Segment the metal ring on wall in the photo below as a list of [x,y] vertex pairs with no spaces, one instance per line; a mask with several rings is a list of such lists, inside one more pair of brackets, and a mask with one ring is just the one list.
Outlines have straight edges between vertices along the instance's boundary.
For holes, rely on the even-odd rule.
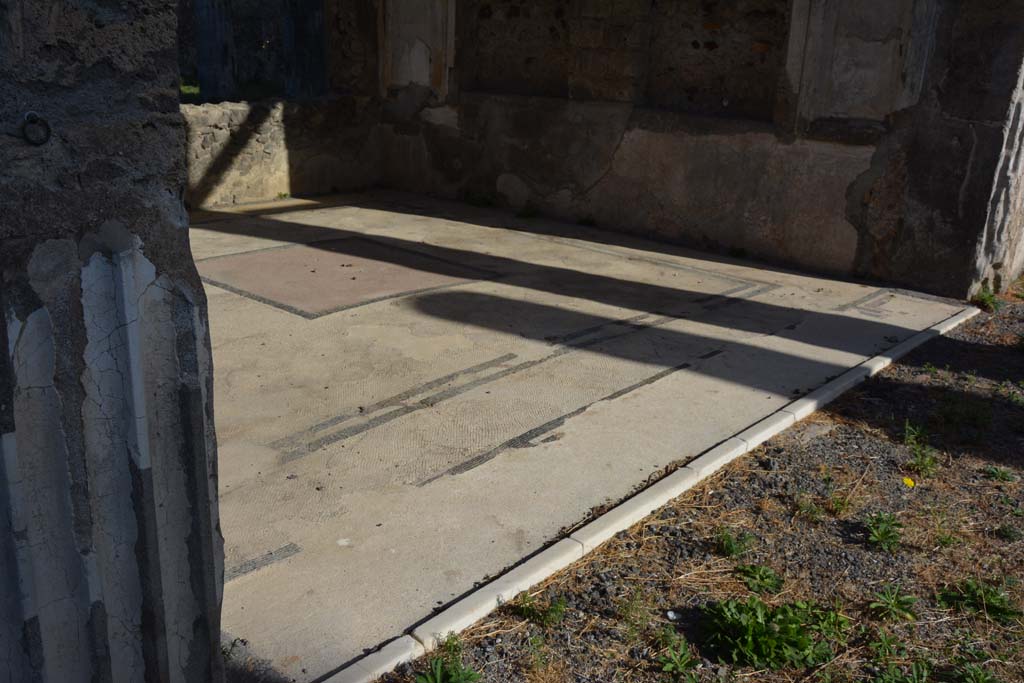
[[31,111],[25,114],[21,128],[21,135],[24,140],[35,146],[40,146],[46,144],[51,137],[52,131],[49,123],[35,112]]

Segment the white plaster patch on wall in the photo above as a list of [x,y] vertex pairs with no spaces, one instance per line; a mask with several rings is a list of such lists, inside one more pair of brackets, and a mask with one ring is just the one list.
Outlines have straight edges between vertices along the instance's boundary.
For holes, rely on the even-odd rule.
[[[139,383],[147,399],[148,431],[144,436],[149,446],[153,491],[152,504],[159,515],[156,544],[159,550],[159,569],[164,590],[175,597],[164,604],[165,618],[168,624],[192,624],[201,616],[200,596],[195,595],[190,584],[193,558],[188,542],[194,516],[202,513],[192,508],[193,492],[189,490],[189,476],[185,468],[194,465],[188,449],[193,435],[192,426],[186,422],[180,392],[183,380],[177,345],[178,330],[174,310],[179,293],[164,276],[139,291],[135,332],[141,353],[136,357]],[[188,662],[193,633],[169,630],[167,634],[167,654],[171,661]],[[181,676],[185,666],[172,669],[172,680],[187,683]],[[199,420],[203,416],[190,416]]]
[[430,46],[418,38],[417,38],[399,48],[393,72],[393,82],[397,84],[406,83],[430,85],[430,79],[432,56]]
[[451,128],[457,130],[459,129],[459,117],[458,110],[452,106],[444,106],[440,107],[428,107],[422,110],[419,115],[420,119],[429,124]]
[[[22,493],[22,487],[19,475],[16,434],[13,432],[0,436],[0,455],[3,459],[0,463],[5,469],[5,477],[9,490],[8,496],[12,528],[15,539],[25,537],[26,529],[25,508]],[[23,612],[22,619],[29,619],[36,616],[34,581],[31,570],[30,555],[23,551],[16,539],[16,561],[19,571],[19,590]]]
[[142,590],[135,557],[135,547],[139,537],[134,510],[130,460],[139,467],[147,452],[146,445],[139,443],[136,425],[145,421],[145,411],[137,408],[140,397],[135,389],[138,343],[129,343],[130,330],[137,324],[132,278],[122,279],[122,269],[107,256],[98,253],[93,255],[82,270],[82,303],[87,339],[82,380],[87,399],[82,406],[85,445],[87,452],[90,505],[94,524],[92,564],[96,568],[108,619],[107,627],[110,650],[111,670],[115,680],[130,680],[144,670],[140,625],[142,609]]
[[[23,528],[23,533],[15,539],[23,591],[32,591],[28,605],[34,605],[43,642],[45,680],[88,680],[91,656],[87,623],[89,613],[87,578],[83,576],[72,525],[73,515],[70,508],[67,442],[61,422],[62,402],[53,384],[55,365],[55,345],[51,320],[47,309],[40,308],[34,311],[19,325],[8,312],[8,330],[11,341],[11,359],[15,377],[14,413],[17,430],[17,445],[12,477],[8,472],[12,498],[20,498],[19,510],[14,511],[15,524]],[[9,438],[5,443],[5,461],[8,456]]]

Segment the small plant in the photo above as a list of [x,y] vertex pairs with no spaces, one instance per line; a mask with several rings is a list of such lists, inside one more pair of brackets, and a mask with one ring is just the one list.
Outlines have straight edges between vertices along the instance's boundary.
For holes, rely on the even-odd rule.
[[812,627],[828,642],[846,646],[852,623],[850,619],[841,613],[838,601],[832,610],[819,610],[817,623]]
[[932,450],[929,446],[913,450],[913,459],[907,464],[907,469],[923,477],[932,475],[938,467],[938,460],[933,449]]
[[992,414],[991,407],[987,401],[975,398],[946,396],[939,407],[938,414],[944,429],[950,433],[958,435],[961,439],[968,438],[973,439],[975,435],[966,435],[962,433],[969,430],[978,433],[987,430],[992,421]]
[[875,659],[880,661],[896,657],[901,657],[905,655],[906,649],[902,642],[895,636],[891,635],[881,629],[877,632],[876,639],[869,643],[869,647],[875,655]]
[[783,583],[783,578],[770,568],[765,566],[755,565],[739,565],[735,570],[750,591],[760,594],[769,593],[776,593],[781,590]]
[[545,628],[554,626],[561,622],[564,618],[567,606],[564,598],[560,596],[546,605],[540,605],[532,595],[525,591],[519,594],[511,607],[513,612],[519,616]]
[[635,643],[639,640],[642,633],[646,630],[649,616],[648,606],[641,588],[636,588],[629,598],[618,605],[616,610],[618,618],[625,624],[625,630],[626,640],[631,643]]
[[939,592],[937,599],[940,606],[947,608],[955,608],[961,611],[981,615],[997,623],[1006,624],[1022,616],[1022,612],[1015,608],[1008,594],[1001,587],[974,579],[965,579],[957,584],[946,587]]
[[938,375],[940,371],[938,367],[933,364],[929,362],[925,362],[923,366],[923,370],[928,374],[934,377]]
[[802,495],[796,501],[796,516],[801,517],[815,523],[820,522],[824,516],[822,508],[808,495]]
[[958,543],[959,539],[954,535],[944,531],[937,534],[936,541],[939,546],[944,548],[948,548]]
[[419,673],[415,677],[415,683],[474,683],[481,680],[481,675],[470,667],[465,666],[462,661],[462,643],[456,634],[452,633],[447,636],[440,646],[440,656],[431,659],[426,672]]
[[715,542],[715,548],[718,553],[727,557],[737,557],[748,552],[756,539],[752,534],[745,532],[735,535],[729,530],[725,528],[721,528],[716,535]]
[[876,678],[876,683],[925,683],[930,680],[931,668],[926,662],[914,662],[908,669],[904,670],[891,665]]
[[1018,528],[1010,524],[1002,524],[992,531],[996,537],[1007,542],[1016,542],[1024,539],[1024,533]]
[[849,497],[836,494],[832,494],[829,498],[827,504],[827,508],[830,513],[836,517],[841,517],[847,513],[850,509],[852,504]]
[[865,523],[868,533],[868,542],[881,550],[892,553],[899,547],[901,540],[901,530],[903,526],[893,514],[881,512],[870,516]]
[[875,595],[875,600],[869,604],[869,609],[878,617],[889,620],[903,620],[912,621],[917,618],[912,608],[917,601],[915,596],[901,594],[898,586],[888,586]]
[[471,668],[465,666],[460,662],[451,662],[444,658],[439,657],[430,659],[428,671],[415,675],[415,683],[474,683],[481,680],[481,675]]
[[539,671],[545,669],[550,663],[545,641],[542,635],[533,635],[528,638],[527,643],[527,649],[530,655],[531,663],[531,668],[535,671]]
[[771,607],[756,597],[751,597],[746,601],[729,600],[704,606],[703,610],[708,620],[708,645],[724,659],[736,664],[777,669],[788,667],[805,667],[823,664],[832,658],[834,652],[824,631],[831,635],[836,628],[836,615],[848,625],[848,620],[810,603],[798,602]]
[[928,440],[926,431],[921,427],[912,423],[907,419],[904,424],[904,444],[908,446],[913,447],[918,445],[927,444]]
[[659,636],[659,642],[663,650],[657,659],[657,663],[660,667],[662,672],[669,674],[673,680],[688,683],[696,683],[697,677],[694,671],[698,662],[697,658],[693,655],[685,638],[679,634],[671,627],[666,627]]
[[994,675],[986,671],[980,666],[971,664],[957,669],[954,673],[954,680],[958,683],[1002,683]]
[[972,298],[971,303],[984,310],[991,313],[998,311],[1001,306],[1001,302],[987,284]]
[[912,424],[907,419],[904,426],[904,444],[910,448],[913,458],[907,465],[907,469],[922,476],[930,476],[938,467],[938,460],[935,454],[935,450],[929,445],[927,435],[923,428]]
[[1011,482],[1015,481],[1015,478],[1011,471],[1005,468],[990,465],[983,470],[984,476],[990,480],[1002,482]]

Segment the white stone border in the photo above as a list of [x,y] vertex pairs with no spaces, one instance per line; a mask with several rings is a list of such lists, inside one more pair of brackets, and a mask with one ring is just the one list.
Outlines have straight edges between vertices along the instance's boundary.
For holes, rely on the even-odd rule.
[[480,587],[401,637],[373,653],[355,662],[328,679],[323,683],[370,683],[404,663],[412,661],[436,648],[447,634],[461,632],[519,594],[575,562],[620,532],[629,528],[653,512],[681,495],[725,466],[819,409],[847,391],[880,372],[897,360],[929,340],[945,334],[978,314],[980,309],[968,307],[947,319],[916,334],[880,355],[872,357],[702,454],[687,464],[486,585]]

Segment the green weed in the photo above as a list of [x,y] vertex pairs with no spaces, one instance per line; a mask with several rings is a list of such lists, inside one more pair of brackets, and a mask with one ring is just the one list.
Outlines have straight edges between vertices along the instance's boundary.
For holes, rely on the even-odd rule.
[[428,671],[415,675],[415,683],[474,683],[481,680],[481,675],[472,669],[459,663],[451,663],[442,658],[438,657],[430,659]]
[[898,586],[893,585],[885,588],[875,595],[874,601],[869,604],[869,609],[878,617],[888,620],[903,620],[912,621],[917,618],[912,608],[917,601],[915,596],[901,594]]
[[628,599],[619,604],[616,611],[619,618],[625,625],[626,636],[627,642],[636,643],[647,627],[649,615],[647,602],[641,589],[637,588]]
[[737,557],[748,552],[756,539],[753,535],[747,532],[742,532],[736,535],[726,528],[720,528],[716,535],[715,542],[715,548],[718,553],[727,557]]
[[481,680],[481,675],[470,667],[465,666],[462,661],[462,643],[456,634],[449,634],[440,646],[440,656],[431,659],[428,665],[428,670],[415,675],[415,683],[474,683]]
[[874,654],[876,660],[881,661],[892,658],[905,656],[906,648],[904,644],[895,636],[889,634],[879,628],[875,640],[869,643],[869,647]]
[[939,407],[938,416],[942,423],[943,429],[962,438],[964,430],[971,430],[980,432],[988,429],[992,421],[991,407],[986,401],[977,398],[971,399],[964,397],[946,396]]
[[524,591],[519,594],[511,606],[513,613],[538,625],[547,628],[557,625],[564,619],[567,605],[564,597],[559,597],[545,605],[539,604],[535,597]]
[[990,465],[983,470],[984,476],[990,480],[1002,482],[1012,482],[1016,479],[1010,470],[1000,467]]
[[1024,533],[1018,528],[1010,524],[1003,524],[995,528],[993,532],[996,537],[1007,542],[1016,542],[1024,539]]
[[876,678],[876,683],[927,683],[931,678],[931,667],[925,662],[915,662],[905,670],[899,668],[891,665]]
[[977,665],[967,665],[958,669],[954,673],[954,681],[957,683],[1002,683],[994,675],[986,671],[981,667]]
[[659,637],[659,643],[663,650],[656,660],[662,672],[669,674],[673,680],[685,683],[697,683],[697,674],[693,671],[696,667],[698,660],[693,654],[685,638],[670,627],[665,627]]
[[1015,608],[1011,599],[1004,589],[992,584],[973,579],[965,579],[957,584],[945,587],[938,593],[937,600],[940,606],[980,615],[997,623],[1006,624],[1022,616],[1022,612]]
[[938,467],[938,461],[934,449],[929,445],[927,434],[922,427],[913,425],[907,419],[904,426],[904,444],[910,448],[913,458],[907,465],[907,469],[922,476],[930,476]]
[[971,303],[984,310],[991,313],[998,311],[1001,306],[1001,302],[987,284],[972,298]]
[[828,498],[827,507],[830,513],[837,517],[841,517],[849,511],[852,505],[851,501],[849,497],[837,494],[833,494]]
[[833,658],[832,637],[848,628],[849,620],[811,603],[797,602],[771,607],[756,597],[750,597],[747,601],[729,600],[704,606],[703,611],[708,620],[708,645],[719,653],[720,657],[735,664],[776,669],[788,667],[805,667],[823,664]]
[[817,504],[813,498],[805,494],[796,499],[796,516],[801,517],[815,523],[820,522],[824,516],[824,512],[820,505]]
[[784,581],[782,577],[769,567],[757,565],[739,565],[735,570],[750,591],[760,594],[767,593],[776,593],[780,591]]
[[903,526],[893,514],[881,512],[870,516],[865,523],[868,533],[868,542],[881,550],[892,553],[899,547],[901,540],[901,531]]
[[535,671],[540,671],[549,665],[550,659],[543,636],[539,635],[533,635],[528,638],[526,647],[530,656],[531,668]]

